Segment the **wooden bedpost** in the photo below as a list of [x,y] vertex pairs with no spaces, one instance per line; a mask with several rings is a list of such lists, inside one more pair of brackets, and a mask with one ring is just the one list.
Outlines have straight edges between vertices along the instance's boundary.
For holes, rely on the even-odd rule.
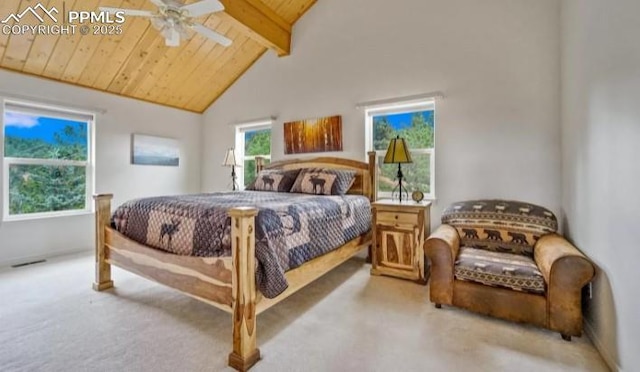
[[257,175],[260,171],[264,169],[264,160],[265,158],[261,156],[256,156],[255,159],[255,174]]
[[95,232],[96,236],[95,243],[95,280],[93,284],[93,289],[97,291],[108,289],[113,287],[113,282],[111,279],[111,266],[106,261],[105,236],[105,227],[109,226],[111,214],[111,200],[114,194],[100,194],[94,195],[95,205]]
[[231,218],[232,256],[233,267],[232,280],[232,306],[233,328],[233,350],[229,356],[229,366],[239,371],[246,371],[260,359],[260,352],[256,345],[256,293],[255,270],[255,217],[258,212],[256,208],[248,207],[239,207],[230,209],[229,214]]
[[[375,151],[370,151],[367,153],[368,157],[368,168],[370,180],[369,181],[370,186],[369,195],[368,195],[371,202],[376,201],[377,197],[377,164],[376,166],[377,155]],[[366,260],[367,263],[372,263],[372,245],[368,245],[368,252]]]
[[370,186],[371,188],[370,193],[370,198],[371,202],[376,201],[377,197],[377,174],[376,176],[377,168],[376,161],[377,156],[375,151],[368,151],[368,161],[370,181]]

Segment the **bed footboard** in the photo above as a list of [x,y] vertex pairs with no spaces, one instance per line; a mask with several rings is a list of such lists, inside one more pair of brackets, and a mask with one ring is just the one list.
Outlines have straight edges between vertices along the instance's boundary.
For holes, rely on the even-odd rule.
[[[245,371],[252,367],[260,358],[260,352],[257,347],[256,332],[256,307],[257,295],[255,277],[255,217],[258,212],[256,208],[244,207],[234,208],[229,211],[232,222],[231,231],[232,245],[231,299],[223,295],[226,288],[212,288],[224,281],[221,277],[228,269],[224,267],[211,266],[211,272],[200,270],[206,265],[182,261],[191,259],[206,260],[202,258],[183,257],[159,252],[123,238],[116,232],[109,229],[112,194],[94,195],[96,208],[95,219],[96,238],[95,253],[95,278],[92,289],[102,291],[113,287],[111,276],[111,260],[116,260],[115,264],[140,275],[177,289],[227,311],[231,310],[233,321],[233,349],[229,356],[229,366],[241,371]],[[198,287],[190,288],[177,285],[183,282],[186,274],[187,269],[189,275],[199,279],[207,279]],[[135,262],[125,259],[131,254],[137,257],[148,257],[152,261],[159,261],[162,267],[155,267],[147,262]],[[210,292],[202,293],[196,290],[201,287]],[[110,243],[114,245],[110,252]],[[185,268],[177,271],[180,266]]]

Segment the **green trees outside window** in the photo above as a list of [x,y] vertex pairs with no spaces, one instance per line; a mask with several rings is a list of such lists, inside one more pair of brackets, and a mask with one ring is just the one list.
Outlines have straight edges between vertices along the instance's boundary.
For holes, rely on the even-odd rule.
[[85,208],[85,196],[86,184],[85,167],[77,166],[59,166],[11,164],[9,168],[9,215],[16,215],[57,211],[80,210]]
[[4,173],[8,180],[8,210],[9,216],[77,210],[84,210],[86,206],[87,188],[87,169],[89,157],[88,144],[88,123],[42,116],[24,114],[5,111],[4,122],[4,160],[8,165],[8,174]]
[[[244,186],[246,187],[256,179],[255,166],[256,168],[255,159],[256,156],[264,156],[269,157],[271,153],[271,129],[262,129],[258,130],[248,130],[244,132],[244,160],[243,164],[244,170]],[[265,165],[269,163],[269,159],[266,158]]]

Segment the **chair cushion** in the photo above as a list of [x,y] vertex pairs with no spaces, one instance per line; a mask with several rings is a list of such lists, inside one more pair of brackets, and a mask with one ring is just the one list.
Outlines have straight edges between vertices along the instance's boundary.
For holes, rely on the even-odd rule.
[[454,203],[442,213],[442,223],[450,225],[456,228],[461,239],[461,245],[494,251],[525,255],[533,258],[533,248],[537,240],[542,236],[557,231],[557,221],[555,215],[544,207],[517,201],[497,200],[473,200]]
[[505,253],[501,253],[468,247],[461,247],[460,252],[456,261],[454,271],[454,275],[457,280],[471,281],[490,286],[509,288],[514,290],[540,294],[544,294],[545,290],[545,284],[544,279],[540,271],[537,267],[533,259],[522,255]]

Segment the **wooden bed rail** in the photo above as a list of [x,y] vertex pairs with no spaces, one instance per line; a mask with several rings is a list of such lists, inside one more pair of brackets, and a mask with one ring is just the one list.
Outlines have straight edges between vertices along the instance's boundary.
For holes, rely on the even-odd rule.
[[95,203],[95,232],[96,236],[95,245],[95,280],[93,284],[93,289],[97,291],[108,289],[113,287],[113,282],[111,279],[111,265],[106,262],[105,227],[109,227],[111,215],[111,201],[114,194],[99,194],[93,196]]

